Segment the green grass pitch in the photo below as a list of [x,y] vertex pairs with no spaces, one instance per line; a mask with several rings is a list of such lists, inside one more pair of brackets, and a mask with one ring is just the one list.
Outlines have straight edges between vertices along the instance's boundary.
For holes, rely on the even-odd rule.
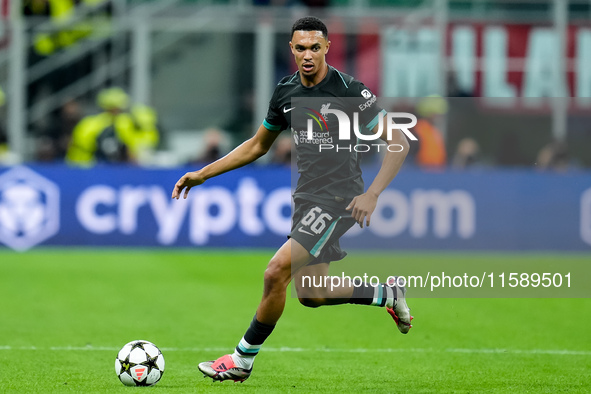
[[[311,309],[301,306],[296,299],[289,297],[284,315],[255,362],[254,374],[243,384],[215,383],[203,378],[197,369],[198,362],[215,358],[233,350],[250,322],[262,293],[262,274],[273,251],[123,250],[41,249],[23,254],[0,250],[0,392],[119,392],[144,391],[169,393],[216,392],[582,392],[591,392],[591,299],[437,299],[429,298],[413,299],[409,290],[409,304],[415,317],[413,330],[406,336],[400,334],[386,312],[381,308],[346,305]],[[165,356],[166,370],[161,381],[152,388],[127,388],[119,382],[113,369],[117,349],[133,339],[146,339],[158,345]],[[399,253],[398,261],[433,258],[433,254]],[[556,260],[586,259],[590,257],[555,255]],[[523,254],[505,254],[502,259],[522,259]],[[486,260],[485,254],[469,254],[470,259]]]

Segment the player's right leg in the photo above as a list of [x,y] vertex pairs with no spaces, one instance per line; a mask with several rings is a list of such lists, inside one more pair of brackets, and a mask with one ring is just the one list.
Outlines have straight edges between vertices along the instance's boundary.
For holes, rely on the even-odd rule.
[[296,269],[307,264],[312,258],[308,252],[295,240],[289,239],[276,253],[270,261],[264,275],[264,289],[263,296],[256,313],[247,331],[236,347],[234,353],[222,356],[216,360],[199,363],[199,369],[204,375],[218,381],[230,380],[243,382],[251,375],[254,360],[266,338],[271,334],[284,309],[286,297],[286,289],[291,279],[291,266],[295,265]]

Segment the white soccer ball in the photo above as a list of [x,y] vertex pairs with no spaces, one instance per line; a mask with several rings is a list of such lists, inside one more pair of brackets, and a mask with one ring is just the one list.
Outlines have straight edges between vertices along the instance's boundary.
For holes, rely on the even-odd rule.
[[163,355],[156,345],[148,341],[142,340],[136,340],[128,343],[119,351],[115,363],[115,370],[118,377],[123,384],[127,386],[150,386],[156,384],[161,378],[165,368],[165,363]]

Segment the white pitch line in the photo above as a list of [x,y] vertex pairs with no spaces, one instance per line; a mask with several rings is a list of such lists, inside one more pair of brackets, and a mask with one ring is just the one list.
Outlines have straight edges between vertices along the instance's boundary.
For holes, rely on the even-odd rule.
[[557,355],[578,355],[589,356],[591,355],[591,351],[580,351],[561,349],[493,349],[461,349],[450,348],[445,350],[447,352],[462,353],[486,353],[501,354],[505,353],[516,354],[534,354]]
[[[561,349],[509,349],[497,348],[489,349],[485,348],[481,349],[455,348],[440,349],[426,348],[376,348],[372,349],[364,348],[353,348],[349,349],[337,348],[322,348],[264,347],[263,352],[314,352],[337,353],[398,353],[402,352],[417,353],[456,353],[479,354],[496,354],[557,355],[584,356],[591,356],[591,351],[584,351]],[[0,350],[39,350],[43,351],[47,350],[56,351],[109,351],[116,352],[120,350],[120,347],[100,346],[72,346],[50,347],[46,348],[33,346],[0,346]],[[165,347],[160,349],[164,352],[227,352],[232,350],[232,348],[224,347],[200,348],[167,348]]]

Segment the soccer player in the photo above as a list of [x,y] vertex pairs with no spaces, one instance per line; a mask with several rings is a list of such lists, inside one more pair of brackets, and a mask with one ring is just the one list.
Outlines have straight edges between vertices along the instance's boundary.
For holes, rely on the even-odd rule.
[[[284,309],[288,284],[294,279],[300,303],[309,307],[349,303],[385,307],[402,333],[407,333],[411,326],[411,316],[405,298],[406,289],[393,281],[373,286],[367,283],[344,284],[337,288],[305,288],[299,279],[303,276],[322,277],[328,275],[330,262],[342,259],[345,254],[340,248],[339,239],[354,223],[368,226],[379,196],[397,174],[405,158],[409,144],[400,130],[395,130],[388,140],[385,126],[377,124],[385,111],[378,108],[373,95],[362,83],[328,65],[325,58],[330,46],[327,29],[322,21],[314,17],[304,17],[293,23],[290,47],[299,71],[279,81],[270,102],[267,115],[256,134],[224,157],[195,172],[186,173],[174,186],[171,198],[187,197],[191,188],[203,183],[208,179],[248,164],[267,153],[281,131],[290,128],[295,139],[298,167],[300,175],[294,195],[295,207],[291,232],[287,240],[271,259],[264,274],[264,287],[263,296],[252,322],[232,354],[225,355],[216,360],[199,363],[199,369],[203,374],[219,381],[227,380],[244,381],[250,376],[254,360],[266,338],[271,334]],[[378,173],[365,193],[357,154],[354,150],[319,151],[319,145],[324,139],[306,139],[304,131],[298,131],[293,115],[298,109],[291,105],[291,98],[326,98],[334,98],[335,103],[340,98],[360,98],[364,104],[360,117],[374,134],[382,130],[381,138],[389,144],[396,144],[400,149],[387,150]],[[329,109],[328,104],[320,111]],[[336,133],[331,141],[338,139]]]

